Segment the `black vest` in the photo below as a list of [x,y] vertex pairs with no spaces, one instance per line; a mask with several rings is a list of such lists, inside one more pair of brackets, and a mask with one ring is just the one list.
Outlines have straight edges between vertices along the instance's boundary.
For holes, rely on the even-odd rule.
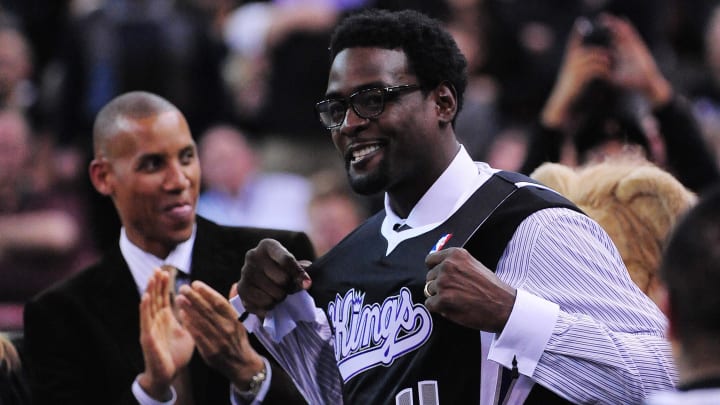
[[[398,399],[412,397],[415,404],[422,395],[425,404],[479,404],[481,352],[479,331],[460,326],[436,314],[430,314],[424,306],[423,290],[427,269],[424,258],[438,241],[451,234],[444,247],[463,246],[476,258],[493,270],[519,224],[529,215],[543,208],[562,207],[579,211],[573,204],[555,192],[537,187],[516,187],[517,182],[537,183],[527,177],[516,173],[498,172],[479,188],[462,207],[447,220],[433,230],[401,242],[390,254],[386,256],[387,243],[379,231],[385,216],[383,211],[370,218],[309,269],[313,284],[310,292],[318,306],[324,310],[334,330],[336,356],[341,373],[345,376],[344,395],[346,404],[384,404],[409,403]],[[558,404],[568,403],[536,383],[526,404]]]

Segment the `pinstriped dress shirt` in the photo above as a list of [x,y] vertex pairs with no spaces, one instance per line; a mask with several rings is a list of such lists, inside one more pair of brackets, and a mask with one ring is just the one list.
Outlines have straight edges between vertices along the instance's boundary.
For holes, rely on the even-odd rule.
[[[509,396],[509,403],[522,403],[533,383],[539,383],[571,401],[580,403],[621,404],[638,403],[652,392],[670,389],[677,379],[669,344],[664,337],[666,319],[652,301],[645,296],[631,280],[619,254],[608,236],[597,223],[582,214],[563,208],[551,208],[536,212],[523,221],[508,244],[496,268],[497,277],[518,289],[516,301],[507,324],[500,335],[482,332],[483,355],[481,380],[478,384],[482,405],[494,403],[499,365],[511,368],[513,356],[517,358],[520,376]],[[325,317],[305,291],[290,297],[276,309],[277,316],[269,316],[262,325],[252,316],[245,323],[290,372],[311,403],[329,403],[317,386],[317,354],[323,346],[335,344]],[[463,148],[446,171],[419,202],[406,220],[412,229],[401,232],[392,232],[392,227],[399,219],[386,204],[386,216],[381,232],[388,242],[388,253],[403,240],[428,231],[452,215],[494,171],[486,165],[473,163]]]

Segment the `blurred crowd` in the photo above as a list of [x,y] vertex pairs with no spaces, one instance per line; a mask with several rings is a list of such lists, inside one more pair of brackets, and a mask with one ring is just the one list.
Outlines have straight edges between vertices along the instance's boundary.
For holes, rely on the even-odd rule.
[[261,1],[217,0],[85,0],[43,1],[0,0],[0,330],[21,331],[23,303],[35,293],[87,265],[107,243],[117,243],[120,225],[110,201],[92,193],[86,170],[91,155],[91,124],[98,110],[116,95],[132,90],[147,90],[169,99],[185,114],[198,144],[204,180],[198,213],[222,224],[272,227],[307,231],[320,255],[329,249],[372,212],[383,206],[380,196],[360,199],[347,189],[343,170],[326,132],[313,113],[313,106],[324,94],[329,61],[327,46],[332,28],[341,17],[363,7],[419,10],[443,21],[467,56],[470,79],[455,131],[473,158],[503,169],[529,173],[548,160],[576,167],[620,150],[634,150],[675,176],[688,190],[699,192],[717,181],[720,150],[720,2],[709,0],[536,0],[289,0]]

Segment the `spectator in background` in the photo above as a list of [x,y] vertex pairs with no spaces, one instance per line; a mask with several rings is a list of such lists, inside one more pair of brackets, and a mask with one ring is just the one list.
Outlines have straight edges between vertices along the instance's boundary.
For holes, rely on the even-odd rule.
[[35,87],[31,80],[32,68],[31,48],[25,37],[17,28],[6,22],[0,22],[0,108],[15,108],[26,110],[30,108],[36,101]]
[[203,162],[202,179],[203,188],[198,205],[198,214],[223,225],[246,226],[296,230],[304,230],[308,229],[307,207],[312,191],[311,183],[302,176],[289,173],[263,173],[259,156],[241,131],[233,127],[224,125],[211,128],[200,137],[199,146],[200,161]]
[[497,79],[487,73],[488,57],[488,17],[483,2],[466,1],[462,0],[449,2],[453,5],[450,19],[445,25],[457,43],[461,51],[468,61],[468,84],[463,109],[459,112],[456,123],[456,133],[460,141],[475,161],[487,161],[494,140],[500,129],[499,115],[497,110],[498,86]]
[[16,110],[6,109],[0,111],[0,330],[22,330],[22,311],[25,301],[43,289],[79,270],[95,257],[93,244],[83,231],[87,225],[85,201],[73,191],[60,188],[58,184],[52,183],[39,187],[32,174],[36,166],[52,165],[53,161],[35,161],[37,149],[28,123],[22,113]]
[[707,405],[720,403],[720,310],[720,296],[717,290],[720,283],[720,201],[720,188],[716,187],[700,197],[699,203],[687,213],[672,233],[663,255],[660,273],[666,292],[662,308],[669,320],[668,336],[673,345],[673,352],[679,375],[678,392],[661,392],[647,401],[647,405]]
[[26,381],[22,366],[21,358],[12,340],[4,334],[0,333],[0,404],[5,405],[30,405],[30,400],[31,396]]
[[1,0],[0,14],[4,14],[15,21],[18,27],[20,27],[31,45],[32,51],[34,81],[39,84],[47,72],[48,62],[54,57],[65,36],[71,10],[83,7],[97,7],[97,1],[57,0],[35,0],[31,1],[19,0]]
[[308,215],[309,223],[308,234],[315,249],[316,256],[322,256],[362,223],[368,216],[367,211],[348,186],[344,178],[332,170],[328,169],[314,174],[311,179],[313,186],[313,193],[308,205]]
[[342,13],[364,6],[369,0],[271,0],[269,1],[247,2],[231,12],[225,22],[225,40],[234,56],[230,77],[239,111],[244,123],[254,130],[267,134],[274,134],[298,136],[315,136],[321,128],[311,113],[297,106],[311,105],[320,94],[326,83],[326,77],[322,74],[328,67],[325,46],[329,38],[330,31]]
[[[552,93],[546,102],[528,147],[528,155],[520,171],[528,174],[544,161],[559,162],[574,165],[597,159],[633,145],[650,160],[670,171],[687,187],[694,191],[698,191],[720,180],[720,172],[714,157],[704,141],[697,124],[684,99],[676,93],[671,84],[660,72],[652,56],[636,31],[628,21],[604,13],[598,20],[579,19],[569,37],[564,61]],[[657,132],[651,130],[653,121],[657,123]]]
[[[489,11],[492,37],[489,43],[489,72],[499,81],[499,109],[505,122],[511,126],[526,126],[533,122],[548,96],[562,58],[566,38],[576,17],[583,15],[595,15],[602,11],[629,17],[653,50],[666,46],[662,34],[671,13],[670,4],[673,0],[636,0],[632,1],[616,0],[573,0],[525,1],[483,0],[483,5]],[[677,8],[683,8],[688,1],[684,1]],[[460,0],[448,0],[455,3]]]
[[496,135],[490,147],[485,161],[491,166],[499,169],[513,171],[518,171],[526,158],[528,143],[527,136],[523,127],[519,126],[509,126],[502,129],[502,131]]
[[693,83],[688,84],[688,91],[693,103],[693,112],[700,122],[704,135],[712,146],[717,158],[720,159],[720,3],[710,11],[706,26],[704,38],[704,63],[699,71],[703,74]]
[[84,135],[91,132],[92,122],[99,109],[115,96],[127,91],[140,89],[157,93],[179,106],[186,113],[195,133],[199,133],[218,120],[230,120],[232,108],[222,84],[220,66],[225,54],[225,48],[221,41],[211,35],[210,22],[196,11],[189,10],[180,2],[169,0],[104,0],[96,7],[70,20],[66,41],[62,45],[54,62],[56,69],[61,72],[58,92],[50,100],[49,110],[54,112],[51,123],[56,126],[61,144],[80,143],[90,155],[90,144]]

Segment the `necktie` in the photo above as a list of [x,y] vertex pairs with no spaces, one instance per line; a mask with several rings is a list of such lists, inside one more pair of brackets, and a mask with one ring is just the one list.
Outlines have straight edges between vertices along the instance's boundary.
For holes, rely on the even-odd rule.
[[161,269],[169,273],[171,283],[174,287],[174,292],[177,292],[181,285],[189,284],[191,280],[189,275],[173,266],[168,264],[162,264]]

